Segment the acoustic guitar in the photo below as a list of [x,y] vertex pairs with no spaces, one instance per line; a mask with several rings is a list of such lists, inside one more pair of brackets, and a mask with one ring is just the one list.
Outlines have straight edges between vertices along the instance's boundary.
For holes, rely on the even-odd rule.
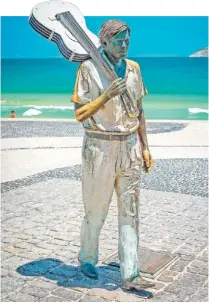
[[[118,78],[117,74],[115,72],[113,67],[106,57],[102,56],[100,50],[101,46],[98,37],[87,28],[84,16],[76,6],[68,2],[61,0],[52,0],[50,1],[42,2],[35,5],[33,8],[29,18],[29,23],[35,31],[45,38],[55,43],[64,57],[73,62],[82,62],[88,59],[92,58],[92,59],[96,65],[102,67],[103,70],[107,77],[110,77],[112,81]],[[129,118],[135,118],[138,114],[134,100],[127,89],[121,96],[122,103]]]

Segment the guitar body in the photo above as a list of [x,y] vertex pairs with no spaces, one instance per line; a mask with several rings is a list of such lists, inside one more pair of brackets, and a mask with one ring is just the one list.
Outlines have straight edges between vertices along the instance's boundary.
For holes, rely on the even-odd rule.
[[89,38],[98,49],[100,45],[98,37],[89,30],[86,26],[85,19],[82,14],[77,7],[70,3],[59,0],[52,0],[48,1],[39,3],[33,7],[31,14],[29,18],[29,23],[33,28],[34,30],[47,39],[52,41],[57,44],[59,50],[65,58],[73,62],[82,62],[87,59],[91,57],[90,55],[81,45],[68,29],[64,27],[62,23],[58,21],[57,15],[65,12],[69,12],[76,20],[80,26]]

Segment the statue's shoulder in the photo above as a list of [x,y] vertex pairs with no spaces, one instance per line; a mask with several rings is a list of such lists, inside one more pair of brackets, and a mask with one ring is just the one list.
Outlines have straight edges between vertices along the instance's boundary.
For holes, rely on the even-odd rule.
[[90,73],[94,72],[95,68],[96,68],[94,63],[92,59],[88,59],[84,61],[80,64],[80,68],[82,71],[86,71]]
[[79,65],[84,67],[91,68],[93,65],[94,67],[94,61],[90,58],[85,60]]
[[138,72],[140,71],[140,67],[138,63],[136,61],[128,59],[126,59],[127,63]]

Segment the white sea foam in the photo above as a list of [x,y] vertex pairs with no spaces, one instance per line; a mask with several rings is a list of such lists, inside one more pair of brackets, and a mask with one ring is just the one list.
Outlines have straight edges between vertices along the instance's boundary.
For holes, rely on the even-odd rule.
[[6,100],[0,100],[0,104],[2,104],[6,103]]
[[208,109],[198,108],[189,108],[188,110],[190,114],[205,113],[207,113],[208,115],[209,111]]
[[22,114],[24,115],[22,116],[34,116],[42,114],[42,112],[38,110],[34,109],[30,109],[28,110]]
[[74,109],[74,108],[73,104],[72,106],[65,106],[49,105],[39,105],[41,106],[37,105],[26,105],[26,107],[32,107],[36,109],[55,109],[66,110],[70,110]]

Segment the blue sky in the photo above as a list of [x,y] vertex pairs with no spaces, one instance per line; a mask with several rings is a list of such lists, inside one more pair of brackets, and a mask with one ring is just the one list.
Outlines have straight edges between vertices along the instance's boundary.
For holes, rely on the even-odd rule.
[[[119,19],[127,23],[131,29],[131,40],[128,57],[149,56],[179,56],[184,57],[200,49],[208,46],[208,17],[156,17],[149,17],[145,16],[141,17],[130,16],[122,17],[99,17],[87,16],[86,21],[87,25],[90,30],[97,34],[102,23],[109,19]],[[47,40],[35,32],[28,23],[28,17],[15,17],[11,16],[1,18],[2,49],[1,58],[41,58],[62,57],[55,44]]]

